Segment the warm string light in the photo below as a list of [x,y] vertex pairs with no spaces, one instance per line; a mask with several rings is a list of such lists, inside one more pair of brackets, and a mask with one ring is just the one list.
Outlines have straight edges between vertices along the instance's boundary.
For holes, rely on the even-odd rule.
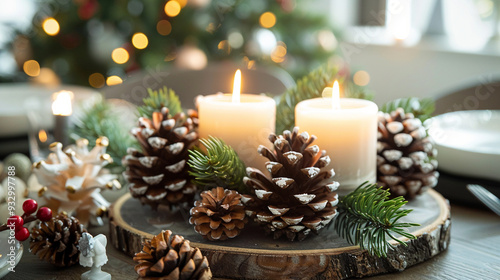
[[370,76],[367,71],[359,70],[361,71],[357,71],[353,76],[353,82],[357,85],[362,86],[366,86],[370,81]]
[[273,27],[276,23],[276,16],[271,12],[265,12],[260,16],[259,21],[260,25],[265,28],[269,28]]
[[34,77],[38,76],[40,73],[40,66],[38,62],[34,60],[29,60],[24,62],[23,67],[24,72],[29,76]]
[[105,84],[105,80],[104,76],[100,73],[94,73],[89,76],[89,83],[92,87],[96,88],[100,88],[104,86]]
[[181,5],[177,1],[173,0],[169,0],[165,5],[164,10],[167,16],[171,17],[175,17],[176,16],[180,13],[181,9]]
[[158,33],[161,35],[165,36],[170,34],[172,29],[172,27],[169,21],[165,20],[160,20],[157,24],[156,28]]
[[147,47],[149,42],[147,37],[144,33],[138,32],[139,33],[135,33],[132,37],[132,40],[131,40],[134,47],[138,49],[143,49]]
[[234,103],[240,103],[241,82],[241,73],[240,69],[238,69],[235,74],[233,86],[232,101]]
[[118,64],[122,64],[126,63],[129,59],[129,53],[125,49],[120,47],[113,50],[111,55],[114,62]]
[[119,76],[113,75],[114,76],[109,76],[106,80],[106,84],[109,86],[117,85],[122,83],[123,81]]
[[54,36],[58,34],[60,30],[60,27],[58,21],[53,18],[48,18],[44,20],[42,24],[42,27],[45,33],[51,36]]
[[45,130],[41,129],[41,131],[40,129],[38,133],[38,137],[40,141],[40,142],[44,143],[48,140],[48,136]]

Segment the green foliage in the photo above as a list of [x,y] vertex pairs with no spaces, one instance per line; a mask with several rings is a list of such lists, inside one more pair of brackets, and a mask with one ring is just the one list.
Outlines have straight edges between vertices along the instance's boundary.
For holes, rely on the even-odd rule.
[[139,117],[151,118],[153,112],[162,110],[160,109],[166,106],[169,110],[169,114],[173,116],[182,111],[181,104],[179,98],[172,89],[168,89],[165,85],[163,89],[155,90],[148,88],[149,97],[143,99],[144,106],[138,107],[138,113]]
[[409,112],[413,113],[415,117],[420,119],[423,122],[429,118],[430,118],[435,109],[435,104],[433,100],[429,98],[423,98],[421,99],[413,97],[411,98],[403,98],[394,100],[383,105],[380,109],[381,112],[389,113],[399,108],[403,108],[405,112]]
[[339,235],[347,240],[350,244],[359,245],[361,249],[366,249],[370,254],[380,256],[387,257],[388,248],[393,246],[386,240],[387,236],[405,246],[408,246],[404,242],[395,237],[396,233],[411,240],[417,238],[404,230],[406,228],[420,225],[412,223],[402,223],[398,221],[412,211],[411,209],[402,210],[401,207],[407,203],[403,197],[389,199],[390,194],[388,190],[384,190],[375,184],[368,184],[365,182],[359,186],[356,190],[341,199],[339,206],[339,215],[335,221],[335,227]]
[[208,189],[219,186],[229,189],[234,189],[241,193],[247,193],[246,187],[243,183],[243,178],[246,174],[246,168],[244,164],[240,159],[235,151],[221,140],[210,136],[208,140],[204,139],[200,139],[200,141],[206,149],[208,153],[204,154],[201,150],[189,150],[189,158],[188,165],[192,168],[188,173],[194,177],[193,182],[202,189]]
[[327,63],[314,70],[307,75],[298,80],[296,86],[286,91],[279,99],[276,115],[276,133],[280,134],[285,130],[292,130],[295,124],[295,106],[301,101],[308,99],[321,97],[324,88],[332,86],[334,80],[337,79],[345,91],[345,96],[352,98],[371,99],[374,97],[365,91],[364,88],[355,85],[350,81],[346,71],[341,71],[338,66],[332,63]]
[[71,138],[74,140],[81,138],[86,138],[89,142],[89,146],[93,147],[97,138],[105,135],[109,140],[109,145],[106,152],[112,157],[113,163],[106,166],[115,173],[120,173],[124,170],[121,164],[121,160],[127,153],[127,149],[136,145],[134,138],[129,134],[129,129],[134,124],[130,124],[130,127],[124,124],[122,119],[112,111],[112,106],[106,100],[97,102],[91,107],[85,110],[80,118],[76,122],[71,134]]

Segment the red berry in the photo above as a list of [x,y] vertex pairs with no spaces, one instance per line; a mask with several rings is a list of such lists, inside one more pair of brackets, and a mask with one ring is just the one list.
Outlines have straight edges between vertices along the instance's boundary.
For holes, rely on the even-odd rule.
[[36,201],[32,199],[27,199],[23,204],[22,208],[26,215],[29,215],[37,211],[38,205]]
[[30,233],[28,229],[24,227],[22,227],[15,233],[15,237],[17,240],[22,242],[23,241],[27,239],[30,235]]
[[13,215],[15,216],[12,216],[8,219],[7,224],[9,226],[13,223],[14,223],[16,232],[17,231],[23,226],[24,222],[23,218],[17,215]]
[[52,210],[46,207],[41,207],[38,211],[36,215],[38,219],[44,222],[49,221],[52,217]]

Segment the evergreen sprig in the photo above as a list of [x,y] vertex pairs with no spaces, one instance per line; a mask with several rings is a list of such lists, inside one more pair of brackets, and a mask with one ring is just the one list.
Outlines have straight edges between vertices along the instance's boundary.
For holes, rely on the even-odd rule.
[[333,63],[327,63],[314,70],[307,75],[298,80],[296,86],[288,90],[280,96],[277,107],[276,118],[276,132],[279,134],[286,130],[292,130],[295,123],[295,106],[301,101],[308,99],[321,97],[324,88],[328,86],[331,87],[335,79],[339,80],[339,83],[343,85],[346,97],[354,98],[367,99],[371,100],[373,96],[365,91],[365,89],[350,82],[340,70],[338,66]]
[[420,225],[413,223],[402,223],[398,221],[412,211],[412,209],[399,209],[408,202],[403,197],[389,198],[390,193],[375,184],[369,184],[366,182],[359,186],[356,190],[344,197],[339,204],[339,215],[335,221],[335,227],[339,235],[353,245],[359,245],[361,249],[366,249],[370,254],[380,256],[387,257],[388,247],[393,247],[387,240],[387,236],[407,247],[406,243],[395,237],[398,234],[409,239],[415,239],[415,236],[405,231],[405,228]]
[[129,130],[133,125],[128,126],[113,112],[111,104],[105,100],[101,101],[97,102],[92,106],[84,110],[82,116],[76,120],[75,125],[71,132],[70,137],[74,140],[81,138],[86,138],[89,142],[89,146],[93,147],[97,138],[105,135],[109,140],[109,145],[107,148],[107,153],[113,158],[113,162],[106,167],[117,173],[124,171],[120,161],[127,153],[127,148],[132,147],[136,145],[132,136],[130,135]]
[[189,150],[189,159],[188,164],[191,168],[189,174],[194,177],[193,182],[202,189],[208,189],[219,186],[229,189],[234,189],[241,193],[247,193],[246,188],[243,182],[243,178],[246,174],[246,168],[244,164],[240,159],[235,151],[228,145],[223,142],[223,140],[209,136],[209,139],[200,139],[201,144],[206,148],[206,155],[200,150]]
[[380,109],[381,112],[389,113],[399,108],[403,108],[405,112],[409,113],[413,113],[415,117],[420,119],[423,122],[429,118],[430,118],[435,109],[435,101],[429,98],[424,98],[420,99],[420,98],[413,97],[411,98],[402,98],[394,100],[383,105]]
[[163,89],[155,90],[148,88],[149,97],[143,99],[144,105],[138,107],[138,113],[139,117],[144,117],[151,118],[152,114],[156,111],[160,111],[162,107],[167,107],[171,116],[183,111],[181,105],[179,98],[173,90],[168,88],[164,85]]

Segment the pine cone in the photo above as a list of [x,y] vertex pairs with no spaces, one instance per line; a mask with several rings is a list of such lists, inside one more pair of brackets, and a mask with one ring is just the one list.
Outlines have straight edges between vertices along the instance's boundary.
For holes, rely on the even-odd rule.
[[52,264],[61,267],[67,267],[78,263],[79,257],[79,252],[77,247],[79,239],[86,230],[80,222],[75,218],[71,216],[69,218],[64,212],[46,222],[41,222],[31,230],[30,251],[41,259],[48,261]]
[[239,235],[244,226],[247,221],[243,204],[241,202],[241,195],[236,191],[225,189],[220,186],[209,191],[205,191],[201,193],[202,200],[196,201],[193,208],[190,211],[191,216],[189,220],[190,224],[195,225],[195,231],[200,234],[205,238],[211,241],[218,240],[225,240],[229,238],[233,238]]
[[437,183],[439,175],[437,171],[437,160],[434,159],[437,154],[436,150],[420,120],[411,113],[405,114],[403,108],[399,108],[389,114],[379,112],[377,153],[377,183],[382,186],[390,190],[392,196],[403,196],[407,199],[412,199],[426,190],[435,187]]
[[129,183],[129,189],[133,197],[138,198],[144,204],[149,204],[155,209],[161,204],[169,206],[178,205],[186,202],[191,203],[193,199],[196,188],[191,182],[186,162],[188,158],[188,150],[198,140],[198,135],[194,130],[193,121],[181,112],[170,118],[168,109],[164,107],[160,112],[154,112],[151,119],[139,117],[139,127],[133,129],[132,133],[137,139],[142,147],[143,153],[129,147],[128,154],[122,162],[127,168],[123,174]]
[[310,146],[317,137],[309,135],[305,132],[299,135],[297,126],[292,132],[284,131],[283,135],[278,136],[271,134],[268,139],[274,144],[275,151],[273,152],[263,146],[259,146],[259,153],[263,156],[267,157],[270,161],[266,163],[266,167],[271,174],[272,179],[267,178],[262,172],[254,168],[247,168],[248,177],[244,178],[245,184],[251,188],[254,195],[243,195],[242,201],[251,209],[246,213],[254,218],[256,222],[262,225],[267,233],[273,233],[275,240],[283,235],[292,241],[296,239],[301,240],[305,239],[310,232],[317,233],[319,229],[329,224],[337,214],[336,206],[338,202],[338,196],[335,192],[339,184],[333,181],[334,170],[323,171],[319,170],[330,163],[330,159],[324,150],[321,151],[317,145]]
[[168,230],[162,232],[151,239],[145,241],[142,252],[135,254],[133,260],[139,263],[134,267],[139,276],[138,280],[145,279],[151,280],[156,279],[162,279],[166,280],[175,279],[183,279],[187,280],[192,279],[211,279],[212,276],[207,259],[203,256],[198,248],[191,247],[189,241],[178,235],[172,235],[172,231]]

